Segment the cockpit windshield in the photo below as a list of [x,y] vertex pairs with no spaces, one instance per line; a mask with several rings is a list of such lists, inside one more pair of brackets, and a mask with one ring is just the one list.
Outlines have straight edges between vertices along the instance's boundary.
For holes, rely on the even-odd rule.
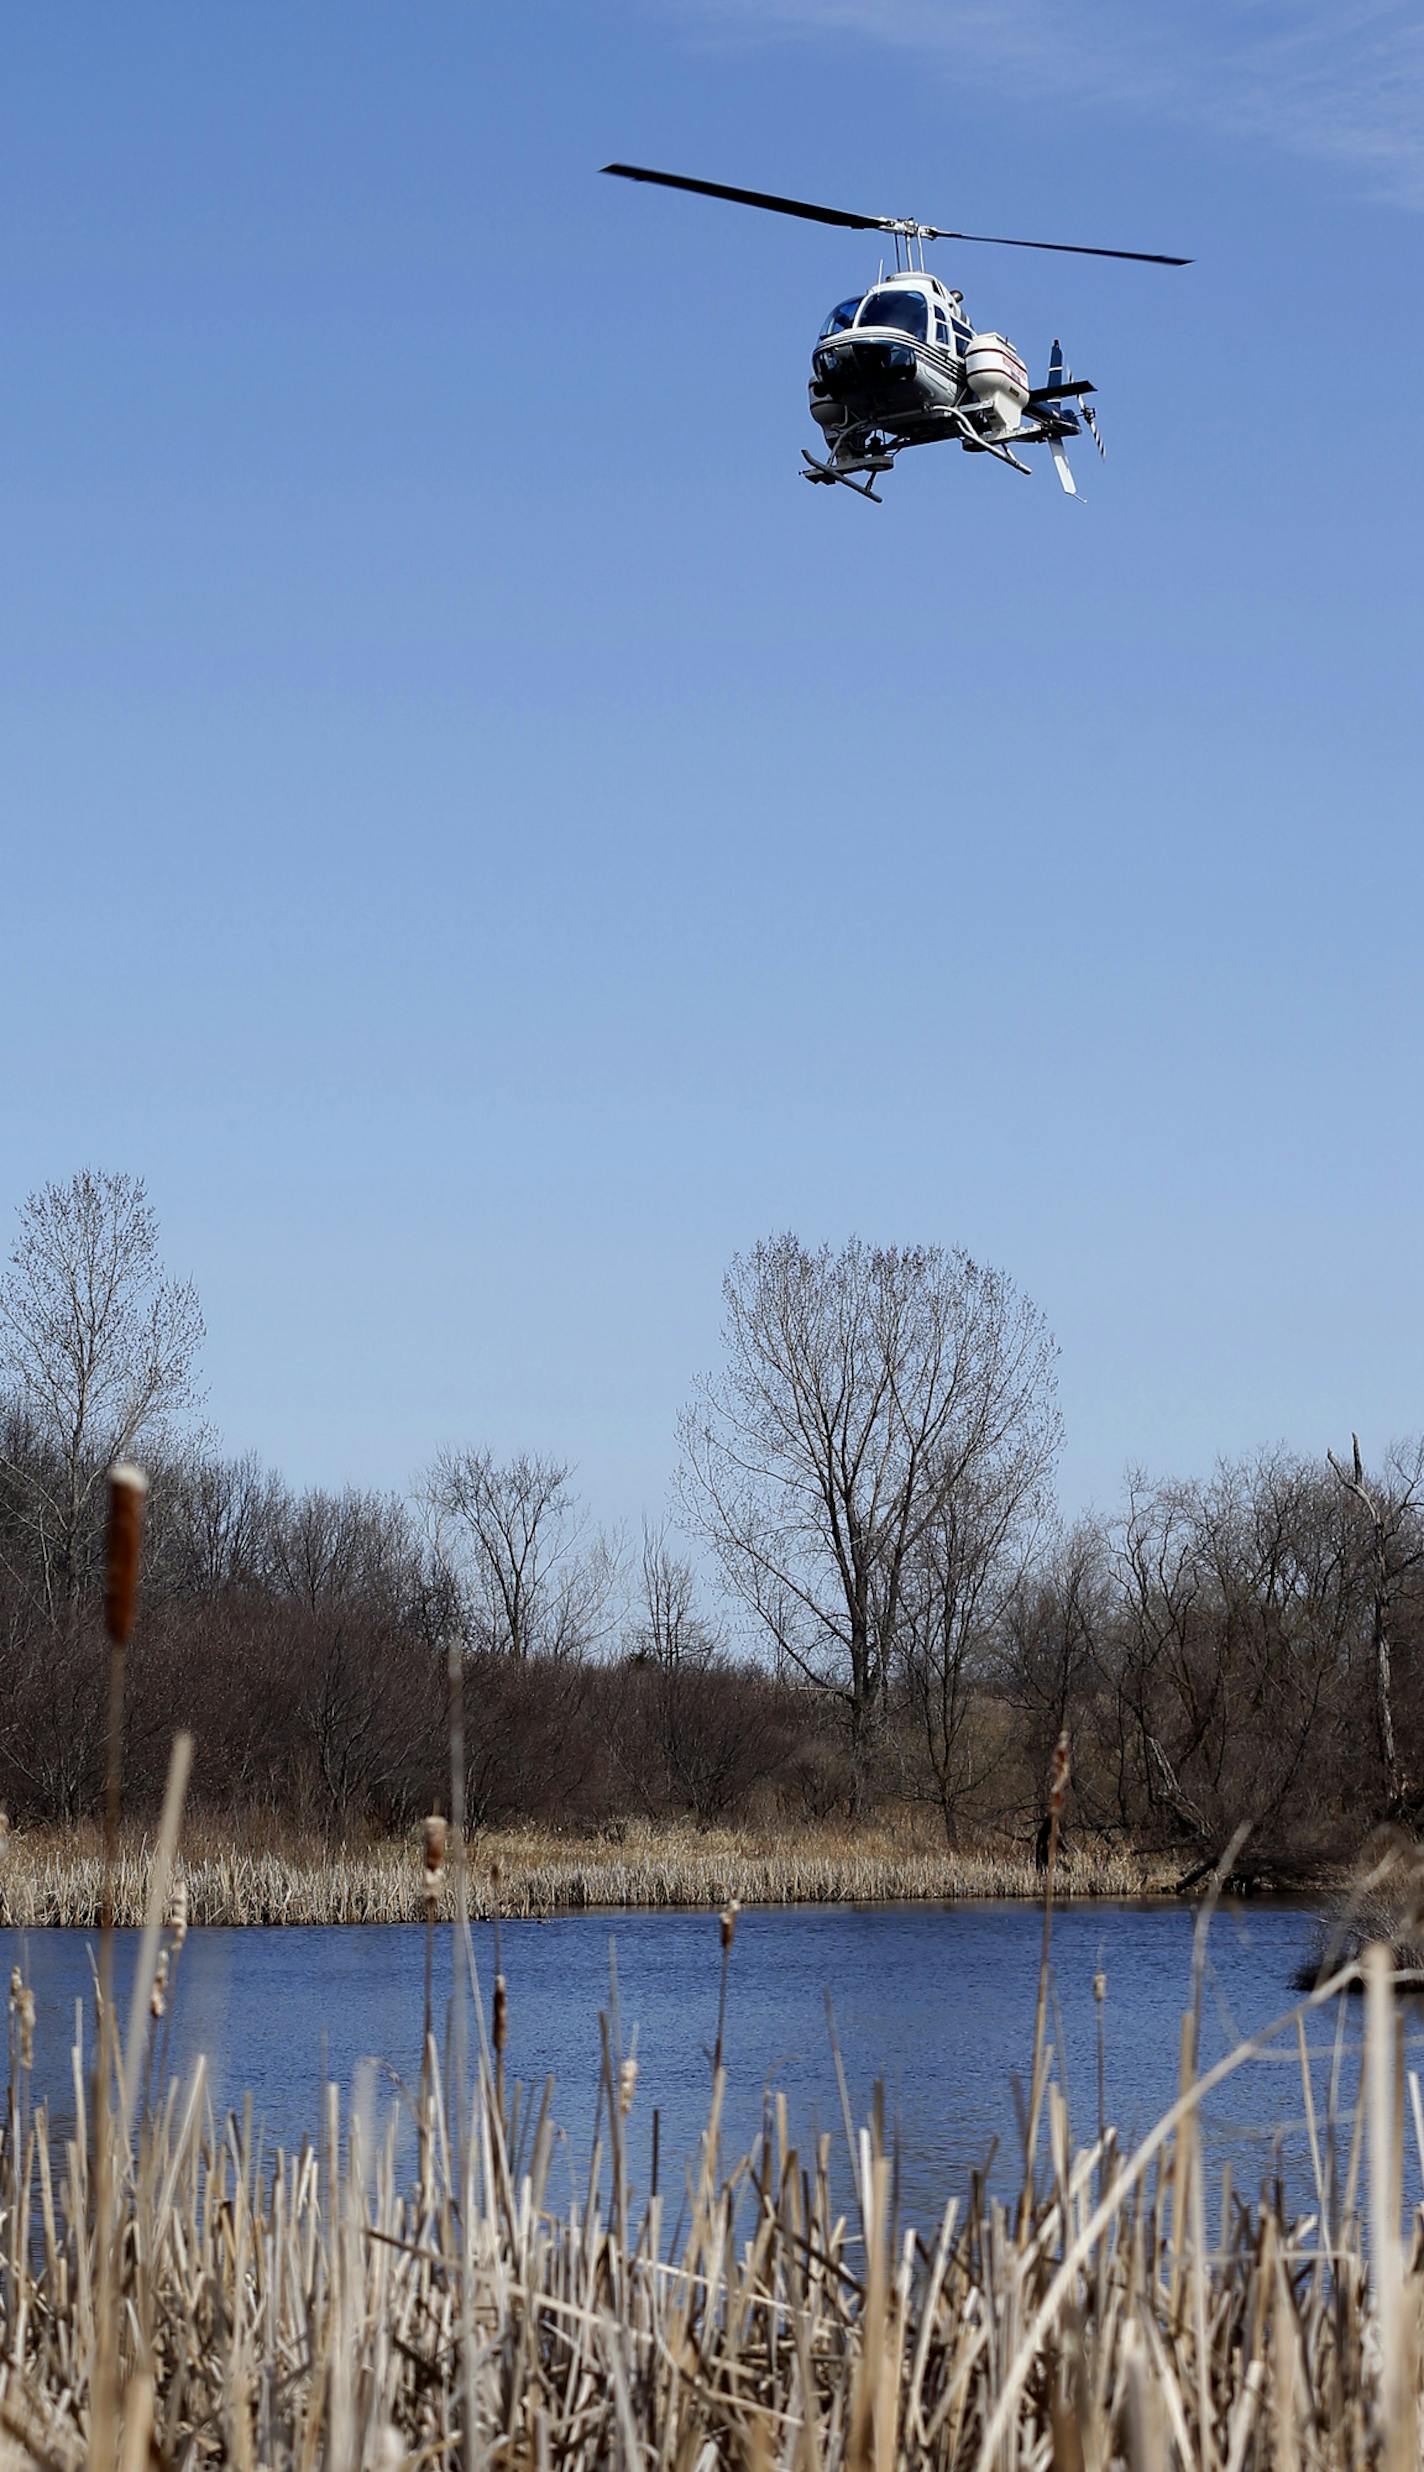
[[860,304],[859,298],[852,298],[838,304],[830,313],[822,326],[818,340],[823,340],[846,331],[852,324]]
[[873,291],[861,303],[857,321],[859,325],[895,329],[922,343],[927,340],[927,301],[925,295],[917,291],[889,287]]

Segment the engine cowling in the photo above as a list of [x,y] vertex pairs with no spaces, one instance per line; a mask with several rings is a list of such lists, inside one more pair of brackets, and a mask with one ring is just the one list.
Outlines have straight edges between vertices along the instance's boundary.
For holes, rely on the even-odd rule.
[[1030,391],[1027,368],[1010,342],[1000,334],[989,332],[974,335],[964,354],[966,384],[990,416],[994,434],[1006,434],[1018,428]]

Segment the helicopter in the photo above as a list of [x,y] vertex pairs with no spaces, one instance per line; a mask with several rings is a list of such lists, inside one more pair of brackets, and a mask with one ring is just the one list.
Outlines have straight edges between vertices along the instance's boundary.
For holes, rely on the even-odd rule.
[[1097,256],[1165,266],[1185,266],[1192,260],[1162,254],[950,231],[908,218],[866,216],[769,193],[613,162],[604,173],[844,228],[885,232],[893,236],[895,263],[866,293],[841,301],[824,321],[813,352],[809,394],[811,415],[823,434],[824,454],[803,448],[803,478],[817,485],[841,485],[879,504],[875,481],[889,471],[904,448],[939,440],[991,457],[1023,474],[1032,470],[1015,449],[1045,443],[1065,493],[1080,498],[1063,441],[1087,431],[1101,456],[1106,452],[1090,398],[1092,382],[1074,377],[1056,340],[1052,346],[1045,383],[1035,386],[1017,349],[998,331],[974,329],[961,294],[925,267],[925,244],[940,240]]

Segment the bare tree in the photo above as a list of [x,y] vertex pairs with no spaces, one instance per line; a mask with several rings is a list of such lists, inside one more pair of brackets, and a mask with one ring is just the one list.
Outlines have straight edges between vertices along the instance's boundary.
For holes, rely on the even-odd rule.
[[1424,1442],[1392,1450],[1382,1482],[1367,1483],[1359,1439],[1352,1433],[1352,1465],[1348,1473],[1330,1450],[1327,1459],[1338,1482],[1359,1505],[1368,1523],[1371,1545],[1371,1647],[1377,1740],[1388,1802],[1392,1805],[1399,1799],[1400,1779],[1395,1737],[1391,1638],[1394,1607],[1401,1579],[1424,1559],[1424,1536],[1419,1517],[1424,1500]]
[[195,1397],[193,1363],[204,1329],[194,1288],[166,1276],[159,1257],[157,1220],[141,1179],[86,1171],[32,1193],[20,1210],[18,1235],[0,1289],[0,1369],[26,1413],[37,1448],[11,1469],[38,1563],[45,1606],[51,1626],[72,1637],[95,1543],[97,1505],[105,1467],[151,1441]]
[[691,1564],[673,1551],[665,1528],[643,1527],[640,1602],[627,1638],[632,1656],[669,1674],[707,1667],[719,1653],[721,1645],[716,1632],[697,1609],[695,1578]]
[[687,1501],[719,1555],[728,1582],[768,1630],[781,1665],[835,1697],[845,1712],[858,1801],[901,1632],[910,1570],[935,1520],[1009,1460],[1046,1476],[1059,1443],[1053,1344],[1039,1311],[1001,1274],[940,1246],[873,1247],[854,1239],[840,1251],[809,1249],[787,1233],[734,1260],[724,1283],[726,1362],[683,1419]]
[[1066,1732],[1085,1756],[1075,1756],[1074,1796],[1081,1815],[1100,1824],[1114,1813],[1111,1798],[1104,1814],[1094,1790],[1104,1769],[1121,1804],[1126,1759],[1120,1724],[1116,1744],[1109,1714],[1095,1705],[1100,1685],[1098,1661],[1112,1611],[1105,1541],[1095,1522],[1086,1518],[1055,1539],[1051,1551],[1025,1570],[1006,1607],[999,1626],[998,1686],[1016,1721],[1021,1806],[1040,1828],[1048,1820],[1047,1789],[1056,1744]]
[[939,1505],[907,1562],[898,1661],[901,1683],[918,1735],[920,1789],[938,1808],[948,1843],[956,1843],[960,1810],[1000,1764],[1004,1748],[986,1719],[994,1656],[1004,1615],[1024,1574],[1047,1511],[1043,1464],[1033,1446],[1020,1451],[1007,1450],[967,1473]]
[[[416,1777],[439,1776],[441,1679],[435,1659],[411,1653],[411,1643],[377,1610],[359,1600],[349,1605],[327,1604],[298,1616],[292,1642],[298,1678],[297,1711],[299,1737],[311,1758],[328,1820],[340,1829],[370,1804],[400,1807],[400,1783],[410,1777],[414,1749]],[[407,1800],[404,1816],[420,1806]]]
[[1110,1589],[1092,1624],[1092,1652],[1105,1702],[1095,1745],[1098,1761],[1115,1736],[1117,1822],[1138,1840],[1191,1849],[1199,1874],[1211,1867],[1242,1820],[1251,1826],[1252,1860],[1278,1873],[1312,1846],[1321,1849],[1358,1787],[1358,1695],[1354,1682],[1367,1596],[1367,1559],[1350,1533],[1352,1521],[1325,1469],[1278,1451],[1220,1465],[1210,1481],[1151,1486],[1134,1479],[1125,1513],[1111,1529]]
[[471,1647],[524,1661],[534,1657],[568,1660],[586,1654],[606,1636],[613,1620],[619,1574],[617,1550],[605,1537],[588,1535],[586,1518],[570,1488],[568,1464],[522,1453],[501,1464],[488,1451],[442,1452],[426,1484],[426,1497],[438,1529],[438,1550],[462,1578],[468,1641]]
[[700,1825],[709,1825],[745,1797],[781,1756],[785,1743],[767,1721],[768,1677],[734,1668],[716,1628],[699,1612],[693,1566],[672,1549],[665,1529],[644,1527],[639,1605],[625,1636],[629,1653],[623,1670],[632,1686],[609,1738],[617,1768],[651,1814],[662,1792],[692,1812]]
[[218,1455],[198,1436],[176,1455],[149,1465],[152,1480],[146,1560],[146,1591],[151,1597],[156,1587],[183,1597],[209,1600],[260,1587],[270,1568],[270,1537],[287,1498],[278,1478],[261,1467],[254,1454],[232,1459]]
[[269,1585],[315,1611],[327,1603],[362,1603],[394,1613],[402,1610],[418,1586],[421,1560],[416,1534],[405,1506],[396,1498],[349,1487],[336,1495],[317,1488],[292,1497],[279,1488],[267,1504],[262,1533],[262,1560]]

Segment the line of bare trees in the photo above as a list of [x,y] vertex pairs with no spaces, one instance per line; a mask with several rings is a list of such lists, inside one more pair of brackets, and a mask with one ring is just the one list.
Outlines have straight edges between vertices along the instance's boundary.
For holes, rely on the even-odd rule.
[[135,1808],[157,1796],[173,1726],[191,1724],[200,1740],[199,1799],[249,1826],[347,1831],[402,1825],[427,1806],[444,1769],[450,1648],[465,1689],[466,1803],[474,1821],[615,1827],[632,1817],[787,1823],[917,1807],[951,1844],[1001,1834],[1031,1842],[1052,1746],[1065,1726],[1074,1739],[1074,1827],[1209,1865],[1242,1819],[1275,1869],[1349,1850],[1379,1817],[1424,1821],[1424,1448],[1313,1459],[1279,1450],[1170,1486],[1134,1478],[1117,1510],[1064,1529],[1051,1491],[1059,1439],[1054,1347],[1041,1313],[1004,1275],[953,1249],[766,1241],[730,1265],[722,1361],[685,1414],[677,1524],[648,1527],[639,1543],[598,1530],[559,1457],[441,1451],[407,1496],[294,1489],[252,1460],[226,1457],[200,1421],[198,1300],[163,1268],[152,1206],[134,1178],[85,1174],[29,1198],[0,1285],[0,1797],[19,1818],[73,1820],[95,1807],[100,1766],[99,1521],[104,1467],[139,1451],[153,1476],[143,1616],[130,1667],[125,1770]]

